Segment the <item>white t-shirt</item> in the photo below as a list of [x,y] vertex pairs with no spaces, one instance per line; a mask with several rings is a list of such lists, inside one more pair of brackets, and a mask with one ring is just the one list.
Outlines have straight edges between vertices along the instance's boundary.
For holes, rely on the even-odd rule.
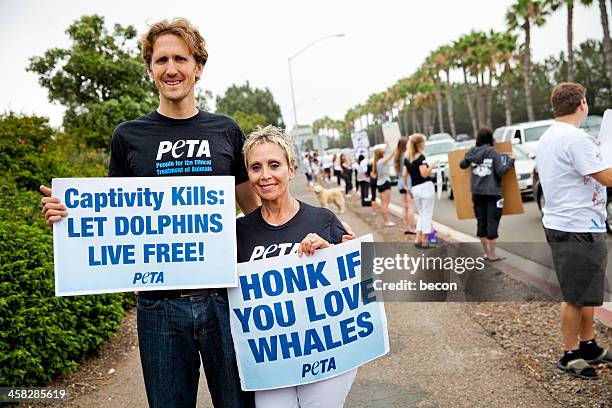
[[305,174],[312,174],[312,171],[311,164],[308,158],[304,158],[302,162],[303,168]]
[[543,223],[546,228],[569,232],[605,232],[606,212],[605,208],[607,199],[606,188],[589,175],[606,169],[610,166],[605,163],[599,148],[599,142],[582,130],[568,124],[555,121],[539,140],[536,157],[537,168],[545,200]]

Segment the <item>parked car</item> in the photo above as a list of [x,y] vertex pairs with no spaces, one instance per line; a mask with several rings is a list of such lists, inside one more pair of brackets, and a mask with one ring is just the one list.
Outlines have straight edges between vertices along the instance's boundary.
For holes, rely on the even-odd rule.
[[427,141],[425,145],[425,155],[429,164],[432,164],[437,161],[438,162],[438,166],[432,170],[431,176],[435,181],[438,171],[442,171],[443,183],[443,187],[445,184],[445,170],[448,166],[448,152],[454,150],[455,144],[453,140],[449,140]]
[[535,155],[538,141],[544,132],[549,128],[553,121],[552,119],[548,120],[521,123],[513,125],[497,128],[493,134],[495,142],[499,142],[512,141],[513,144],[521,145],[526,153]]
[[[545,203],[545,198],[541,186],[537,169],[535,166],[532,173],[533,187],[534,194],[540,213],[544,207]],[[606,227],[608,234],[612,233],[612,187],[606,187],[607,194],[606,211]]]
[[581,125],[580,128],[590,135],[596,138],[598,137],[603,117],[596,115],[589,115]]
[[[528,155],[520,146],[513,146],[512,153],[515,158],[515,170],[520,191],[522,196],[529,196],[534,197],[533,180],[533,170],[535,167],[535,160]],[[450,200],[454,199],[454,196],[448,166],[445,171],[445,175],[447,195]]]
[[462,134],[457,134],[456,138],[455,139],[456,142],[463,142],[471,139],[469,135],[465,133],[460,133]]
[[439,141],[454,141],[454,140],[450,134],[446,133],[437,133],[429,136],[427,140],[428,142]]

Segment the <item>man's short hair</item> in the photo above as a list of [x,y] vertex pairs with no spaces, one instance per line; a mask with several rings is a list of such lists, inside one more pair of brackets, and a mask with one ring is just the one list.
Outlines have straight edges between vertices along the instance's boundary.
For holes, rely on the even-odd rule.
[[150,68],[153,51],[153,46],[157,38],[166,34],[173,34],[183,39],[197,63],[204,65],[208,58],[208,53],[205,47],[206,43],[197,28],[190,23],[186,18],[175,18],[171,21],[165,19],[157,22],[150,26],[148,31],[142,36],[141,43],[141,54],[146,66]]
[[561,83],[554,87],[550,100],[552,105],[555,117],[570,115],[576,112],[582,101],[586,95],[586,88],[582,85],[578,83],[564,82],[566,83]]
[[266,143],[274,143],[281,147],[284,151],[289,167],[295,167],[296,153],[291,136],[288,135],[283,129],[270,125],[265,127],[257,126],[256,130],[255,130],[248,135],[243,147],[243,153],[246,165],[248,166],[247,158],[249,153],[258,145]]

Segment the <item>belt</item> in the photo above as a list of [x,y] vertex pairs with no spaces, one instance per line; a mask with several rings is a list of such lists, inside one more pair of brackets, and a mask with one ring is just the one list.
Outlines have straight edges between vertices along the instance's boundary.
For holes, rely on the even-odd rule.
[[227,290],[224,288],[212,288],[210,289],[192,289],[174,290],[152,291],[142,291],[137,294],[145,299],[158,300],[182,298],[205,296],[218,295],[227,300]]

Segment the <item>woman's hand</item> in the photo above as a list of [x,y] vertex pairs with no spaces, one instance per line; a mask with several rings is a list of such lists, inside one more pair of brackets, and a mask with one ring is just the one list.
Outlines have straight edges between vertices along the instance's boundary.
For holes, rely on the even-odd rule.
[[64,217],[68,215],[65,205],[61,204],[61,200],[55,197],[51,197],[52,192],[50,188],[43,185],[41,185],[40,188],[41,193],[46,197],[41,198],[41,203],[43,206],[43,212],[46,221],[49,226],[51,226],[56,222],[60,221]]
[[308,256],[313,255],[316,249],[320,249],[329,247],[332,245],[315,233],[310,233],[302,240],[299,246],[298,251],[298,256],[302,256],[304,253]]

